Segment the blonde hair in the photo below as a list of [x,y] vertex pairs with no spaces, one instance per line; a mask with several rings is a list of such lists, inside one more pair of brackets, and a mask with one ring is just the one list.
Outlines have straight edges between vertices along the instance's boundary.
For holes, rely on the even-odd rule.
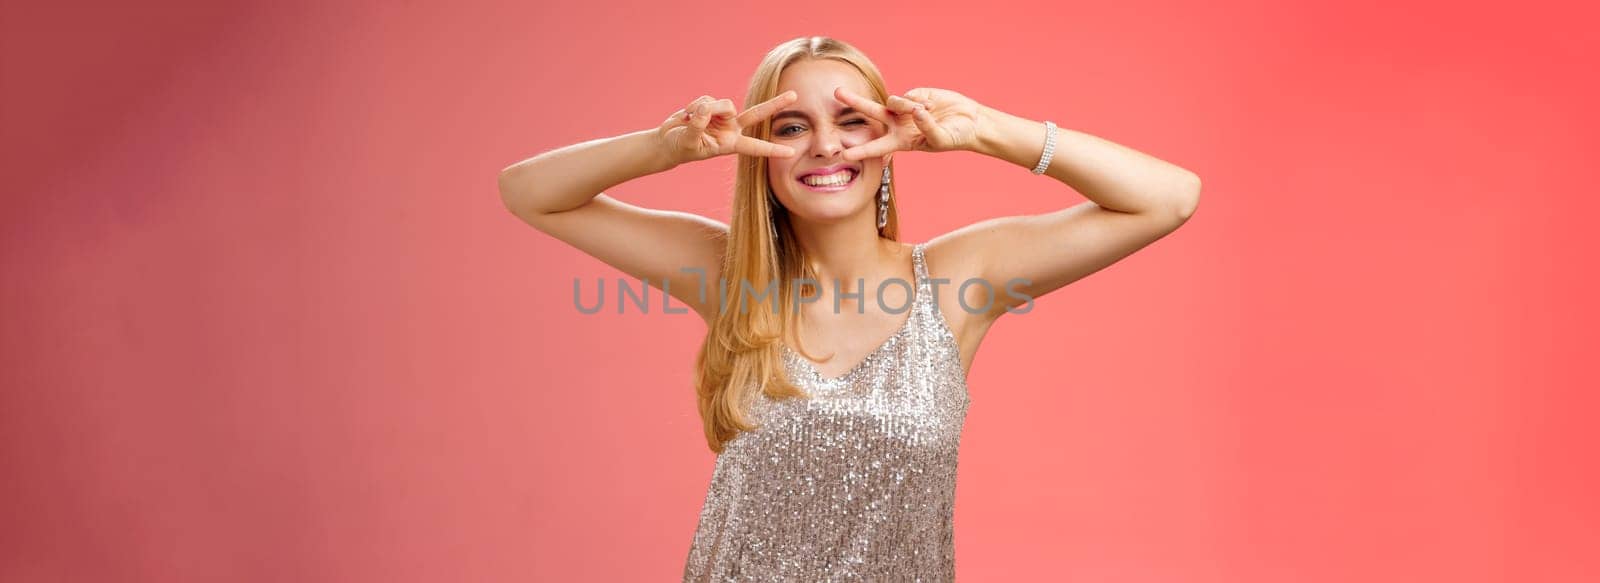
[[[791,227],[787,210],[777,200],[768,179],[768,158],[738,154],[730,230],[722,263],[721,285],[729,301],[711,323],[696,362],[695,382],[699,408],[709,449],[720,454],[725,443],[743,431],[754,429],[743,407],[757,390],[774,399],[810,397],[786,377],[780,343],[798,329],[798,311],[793,308],[794,282],[806,277],[815,280]],[[878,69],[865,55],[847,43],[829,37],[811,36],[786,41],[769,51],[752,76],[744,102],[747,107],[776,97],[782,71],[792,64],[806,60],[832,59],[851,65],[863,75],[878,103],[886,103],[889,95]],[[879,229],[879,237],[898,241],[897,214],[892,183],[886,226]],[[774,285],[774,293],[761,302],[749,303],[742,287],[747,284],[759,293]],[[763,140],[771,139],[771,121],[745,129],[745,134]],[[778,313],[766,302],[776,298]]]

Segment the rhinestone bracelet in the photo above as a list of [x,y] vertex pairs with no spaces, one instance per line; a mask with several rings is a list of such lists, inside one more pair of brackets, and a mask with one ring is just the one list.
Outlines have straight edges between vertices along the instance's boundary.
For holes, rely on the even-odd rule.
[[1055,144],[1057,125],[1047,119],[1044,123],[1046,127],[1046,140],[1041,158],[1037,165],[1032,171],[1033,174],[1043,174],[1051,161]]

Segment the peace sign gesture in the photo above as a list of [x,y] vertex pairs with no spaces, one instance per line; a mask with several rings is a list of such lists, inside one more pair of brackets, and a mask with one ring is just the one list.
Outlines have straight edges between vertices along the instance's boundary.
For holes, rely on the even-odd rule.
[[791,90],[737,114],[732,101],[703,95],[667,118],[658,129],[658,133],[675,163],[695,161],[732,153],[769,157],[791,157],[798,154],[793,148],[754,138],[743,134],[743,128],[755,126],[798,98],[797,93]]
[[888,134],[875,140],[846,150],[843,155],[848,160],[858,160],[903,150],[936,152],[956,150],[971,150],[976,148],[981,104],[954,91],[932,88],[918,88],[908,91],[904,97],[891,95],[885,106],[841,87],[835,90],[835,97],[844,103],[887,124]]

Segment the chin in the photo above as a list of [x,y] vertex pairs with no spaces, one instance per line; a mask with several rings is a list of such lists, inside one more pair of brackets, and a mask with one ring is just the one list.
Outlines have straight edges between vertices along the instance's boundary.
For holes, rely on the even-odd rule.
[[780,197],[780,202],[790,214],[810,222],[828,223],[842,221],[859,213],[863,203],[859,195],[851,191],[829,193],[797,192],[792,191]]

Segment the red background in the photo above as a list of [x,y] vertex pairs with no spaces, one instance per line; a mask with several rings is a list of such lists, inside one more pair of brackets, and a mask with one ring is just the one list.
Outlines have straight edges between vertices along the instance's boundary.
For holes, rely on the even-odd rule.
[[[550,148],[647,128],[702,92],[739,101],[760,55],[783,39],[832,34],[866,50],[897,94],[921,85],[954,89],[1001,110],[1105,137],[1196,171],[1206,184],[1200,211],[1179,232],[995,325],[975,362],[956,507],[959,577],[972,581],[1592,581],[1600,579],[1595,369],[1580,362],[1596,345],[1596,12],[1581,3],[1344,2],[1318,7],[1299,2],[1205,2],[752,4],[400,3],[6,3],[0,16],[4,325],[0,327],[0,581],[664,581],[678,578],[714,460],[704,445],[689,380],[703,326],[690,315],[578,314],[571,282],[621,274],[519,222],[502,208],[493,178],[503,166]],[[918,242],[985,217],[1054,210],[1084,200],[1069,188],[975,153],[905,155],[898,174],[905,239]],[[610,189],[623,200],[727,218],[732,159],[713,159]]]

